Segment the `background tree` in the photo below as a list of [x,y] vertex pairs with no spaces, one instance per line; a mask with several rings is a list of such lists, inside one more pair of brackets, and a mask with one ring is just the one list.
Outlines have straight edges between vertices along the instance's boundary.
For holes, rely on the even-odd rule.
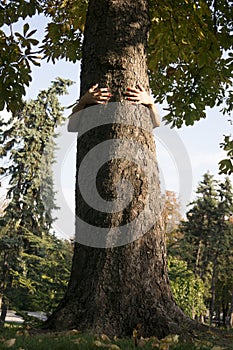
[[192,207],[187,214],[187,221],[182,222],[179,228],[184,236],[181,241],[181,249],[183,257],[188,263],[188,266],[205,282],[206,296],[205,304],[208,304],[210,313],[210,322],[212,322],[216,314],[220,320],[220,314],[223,314],[223,321],[226,325],[226,318],[229,312],[231,303],[232,279],[228,272],[232,270],[232,224],[231,220],[232,214],[232,202],[233,196],[232,185],[227,177],[224,182],[218,182],[214,180],[213,176],[207,173],[204,176],[197,189],[198,198],[192,203]]
[[44,236],[43,239],[36,237],[30,238],[30,245],[36,247],[36,252],[28,253],[28,251],[22,251],[20,255],[20,260],[23,264],[24,268],[19,271],[15,269],[11,271],[13,276],[13,283],[11,288],[10,303],[13,308],[21,312],[26,310],[35,311],[42,311],[50,314],[57,306],[64,294],[68,284],[70,272],[73,250],[73,246],[70,241],[66,241],[59,239],[51,233]]
[[195,202],[191,203],[192,207],[187,213],[187,221],[184,221],[180,227],[182,234],[185,234],[184,241],[185,246],[182,250],[188,254],[187,258],[189,262],[189,265],[196,274],[202,278],[208,275],[207,273],[209,266],[210,257],[212,253],[209,249],[210,242],[215,234],[217,223],[217,215],[216,210],[218,203],[217,196],[216,181],[211,174],[207,173],[203,175],[203,179],[199,184],[197,191],[198,198]]
[[166,236],[166,241],[168,253],[168,271],[172,292],[175,300],[185,313],[194,319],[199,319],[203,322],[203,316],[206,312],[205,299],[205,295],[206,291],[204,283],[200,277],[196,275],[192,269],[188,268],[187,261],[182,260],[182,251],[180,247],[180,243],[183,237],[179,226],[182,218],[180,212],[180,204],[175,192],[171,191],[166,191],[162,198],[163,207],[162,214]]
[[[64,94],[71,82],[61,79],[57,79],[48,90],[40,92],[37,99],[24,104],[22,112],[14,114],[8,122],[2,124],[3,131],[0,152],[2,157],[6,159],[5,165],[1,169],[1,173],[9,179],[9,187],[7,194],[8,202],[0,218],[1,226],[0,236],[1,258],[1,273],[2,323],[5,318],[7,304],[26,306],[20,299],[20,295],[26,297],[26,292],[35,293],[38,286],[42,287],[42,280],[51,280],[51,272],[54,267],[62,257],[69,260],[69,255],[65,243],[60,243],[61,252],[54,253],[59,245],[58,240],[49,235],[53,223],[52,212],[55,206],[52,172],[52,164],[54,160],[54,137],[55,128],[63,121],[62,110],[58,100],[58,96]],[[67,264],[61,269],[64,274],[61,280],[59,295],[66,284],[67,272]],[[48,254],[55,259],[50,261],[51,266],[48,266]],[[60,275],[55,278],[56,291]],[[43,283],[44,292],[49,284]],[[47,264],[47,269],[43,268],[45,264]],[[51,296],[49,302],[51,303]]]
[[[233,211],[233,189],[229,178],[226,178],[224,182],[220,182],[218,192],[219,199],[218,210],[218,233],[217,244],[215,245],[213,269],[216,273],[212,275],[212,297],[211,299],[212,315],[214,310],[219,309],[217,313],[219,319],[220,319],[220,315],[222,312],[224,326],[226,323],[228,314],[229,315],[231,300],[232,283],[233,281],[231,275],[229,277],[229,272],[233,268],[231,247],[233,242],[233,227],[232,223]],[[218,292],[217,286],[221,288]]]
[[183,309],[185,313],[194,319],[197,318],[203,319],[203,315],[207,314],[206,313],[205,296],[206,289],[203,280],[198,276],[190,269],[189,270],[185,261],[173,256],[168,256],[168,263],[169,277],[174,298],[179,306]]
[[177,197],[175,192],[166,190],[165,194],[162,197],[162,219],[164,223],[164,227],[166,235],[166,241],[168,249],[169,251],[169,247],[176,244],[177,240],[181,239],[180,238],[180,234],[178,230],[177,229],[182,217],[181,216],[180,209],[181,211],[179,200]]

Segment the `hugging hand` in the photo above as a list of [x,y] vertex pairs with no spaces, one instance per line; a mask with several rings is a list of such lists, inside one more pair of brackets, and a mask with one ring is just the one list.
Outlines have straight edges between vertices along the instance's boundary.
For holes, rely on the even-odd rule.
[[144,88],[141,84],[137,84],[137,87],[133,88],[132,87],[128,87],[126,93],[125,91],[126,99],[128,100],[133,104],[142,104],[147,107],[149,108],[151,120],[152,120],[153,128],[156,127],[160,126],[160,120],[159,116],[158,111],[154,103],[152,96],[148,94]]
[[149,107],[153,105],[154,103],[152,97],[149,95],[141,84],[137,84],[137,87],[134,88],[128,87],[126,93],[125,91],[126,97],[126,99],[130,101],[134,104],[142,104]]
[[79,111],[83,109],[88,105],[99,104],[104,104],[108,102],[110,100],[111,96],[110,89],[106,87],[104,88],[98,88],[98,84],[95,84],[81,97],[78,104],[73,108],[72,113],[72,114]]
[[110,89],[106,87],[104,88],[98,88],[98,84],[95,84],[89,89],[81,99],[85,105],[92,104],[104,104],[108,102],[110,100],[111,96]]
[[[75,120],[75,113],[80,111],[89,105],[104,104],[108,103],[112,95],[108,87],[100,88],[99,89],[98,84],[95,84],[81,97],[77,105],[73,108],[72,113],[69,120],[68,128],[69,132],[74,130],[73,124],[75,125],[76,121]],[[160,125],[159,117],[157,109],[154,104],[152,96],[149,95],[141,84],[137,84],[136,88],[128,87],[125,93],[126,99],[133,104],[142,104],[148,107],[150,111],[150,114],[153,125],[154,128]]]

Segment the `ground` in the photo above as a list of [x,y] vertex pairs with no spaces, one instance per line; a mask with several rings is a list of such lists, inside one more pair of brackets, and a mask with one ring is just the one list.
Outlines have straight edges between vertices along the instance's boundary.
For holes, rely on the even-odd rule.
[[32,329],[28,325],[22,326],[12,324],[6,324],[5,328],[0,331],[0,350],[4,349],[21,350],[87,350],[91,349],[108,350],[132,350],[136,348],[147,350],[151,349],[168,350],[233,350],[233,330],[222,330],[208,329],[204,332],[189,334],[182,339],[177,335],[170,335],[163,339],[158,340],[155,336],[147,339],[139,338],[136,331],[132,335],[132,337],[125,339],[116,339],[118,338],[109,339],[105,334],[92,336],[80,333],[77,329],[65,332],[48,333],[42,333],[36,330],[36,328]]

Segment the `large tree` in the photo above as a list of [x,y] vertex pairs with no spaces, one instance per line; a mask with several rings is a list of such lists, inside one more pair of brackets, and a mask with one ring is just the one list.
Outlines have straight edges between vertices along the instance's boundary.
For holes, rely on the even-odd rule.
[[[161,210],[158,172],[151,120],[147,108],[143,106],[134,106],[128,103],[121,103],[125,89],[139,82],[149,89],[146,56],[147,38],[149,27],[148,1],[117,0],[119,1],[90,1],[88,9],[84,38],[82,61],[81,95],[92,85],[97,82],[102,86],[110,86],[113,96],[108,107],[89,108],[80,117],[80,122],[77,153],[76,220],[77,239],[69,288],[64,299],[49,321],[49,325],[59,329],[70,327],[115,335],[130,335],[134,328],[140,327],[140,331],[144,336],[154,334],[161,337],[169,333],[176,333],[180,331],[180,324],[189,321],[176,305],[173,299],[168,281],[164,232],[161,220]],[[111,213],[96,209],[86,202],[80,187],[90,189],[94,198],[91,171],[95,172],[96,156],[100,163],[104,152],[107,160],[97,173],[96,183],[98,191],[106,201],[113,201],[117,199],[127,200],[127,190],[117,193],[115,187],[119,182],[123,185],[130,182],[133,189],[131,201],[121,210]],[[85,174],[81,173],[85,158],[92,150],[105,142],[109,142],[91,157],[85,166]],[[95,119],[99,120],[97,126],[90,124]],[[94,232],[88,229],[94,227]]]
[[[31,1],[27,2],[21,1],[1,2],[7,23],[9,17],[16,21],[17,13],[25,19],[25,6],[30,6],[32,16],[37,10],[53,17],[42,45],[44,54],[53,60],[62,56],[74,61],[79,56],[82,44],[81,30],[85,27],[82,56],[81,95],[94,83],[110,87],[113,93],[111,103],[123,100],[123,93],[127,86],[140,82],[149,90],[146,55],[149,61],[150,85],[160,103],[166,96],[169,104],[167,121],[179,127],[185,122],[188,126],[205,116],[204,107],[222,103],[222,99],[226,99],[226,112],[232,109],[232,97],[226,93],[230,83],[232,57],[223,56],[223,51],[231,49],[231,5],[226,1],[153,1],[141,0],[136,2],[131,0],[71,1]],[[155,149],[149,113],[144,106],[134,106],[116,103],[108,111],[110,123],[102,123],[90,129],[87,123],[98,120],[105,111],[94,112],[96,119],[87,111],[83,115],[79,132],[77,162],[77,180],[82,169],[82,164],[88,151],[105,141],[120,140],[124,145],[124,153],[117,142],[110,142],[109,154],[115,154],[98,172],[97,181],[98,191],[106,200],[111,201],[116,197],[114,185],[120,181],[125,185],[130,182],[134,191],[130,202],[123,211],[110,214],[95,210],[84,202],[77,182],[76,196],[77,204],[77,234],[81,234],[81,240],[86,238],[78,223],[86,221],[98,230],[102,227],[107,229],[119,227],[119,231],[143,213],[144,219],[130,231],[125,232],[127,244],[113,248],[116,236],[106,235],[108,249],[76,243],[72,272],[67,294],[54,315],[49,319],[49,324],[55,328],[74,327],[120,335],[129,334],[138,324],[143,335],[154,334],[160,336],[172,332],[181,332],[181,326],[190,323],[174,303],[168,282],[163,227],[160,218],[159,188]],[[13,80],[14,86],[25,84],[21,77],[30,75],[28,60],[32,58],[30,48],[36,43],[30,39],[30,34],[18,37],[19,50],[12,50],[12,56],[5,55],[1,65],[8,78],[0,82],[4,87]],[[10,37],[2,36],[1,44],[6,52],[10,48],[18,46],[12,32]],[[9,108],[13,110],[18,107],[12,98],[14,90],[8,88],[10,94],[3,96]],[[22,74],[16,63],[8,74],[9,60],[18,60],[26,71]],[[87,21],[84,14],[88,4]],[[148,41],[150,23],[149,16],[151,20],[150,36]],[[131,151],[136,158],[130,157]]]

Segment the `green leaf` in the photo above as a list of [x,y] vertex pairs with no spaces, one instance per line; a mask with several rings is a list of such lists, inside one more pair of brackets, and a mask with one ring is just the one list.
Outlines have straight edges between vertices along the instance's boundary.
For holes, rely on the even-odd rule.
[[224,159],[219,162],[219,174],[226,174],[231,175],[229,174],[233,173],[233,162],[229,159]]
[[35,30],[33,30],[27,34],[27,37],[29,37],[36,33],[37,32],[36,28]]
[[29,24],[27,23],[25,23],[23,27],[23,32],[25,38],[27,32],[29,29]]

